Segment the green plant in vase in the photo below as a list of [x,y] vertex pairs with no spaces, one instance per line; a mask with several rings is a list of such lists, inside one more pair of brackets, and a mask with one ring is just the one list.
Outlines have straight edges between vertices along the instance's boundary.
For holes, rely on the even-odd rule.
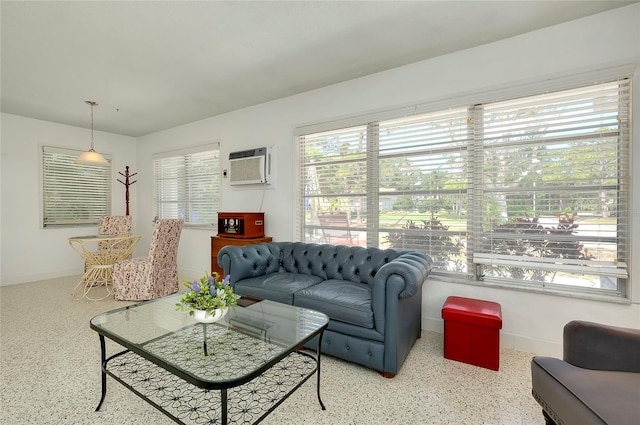
[[220,318],[225,315],[228,308],[234,308],[237,304],[237,299],[241,297],[234,293],[232,286],[230,284],[230,275],[228,275],[221,281],[219,274],[215,272],[211,275],[207,273],[201,279],[190,282],[185,280],[182,284],[189,289],[182,296],[179,303],[176,304],[176,310],[187,311],[191,316],[202,317],[206,319],[215,317]]

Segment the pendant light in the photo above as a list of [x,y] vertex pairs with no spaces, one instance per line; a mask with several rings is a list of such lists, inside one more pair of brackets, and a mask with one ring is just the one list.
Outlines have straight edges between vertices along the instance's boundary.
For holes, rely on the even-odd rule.
[[91,147],[89,151],[84,152],[76,159],[75,163],[80,164],[99,166],[106,166],[110,163],[105,159],[103,155],[99,153],[94,150],[94,141],[93,118],[93,107],[98,105],[98,103],[93,101],[86,101],[84,102],[91,106]]

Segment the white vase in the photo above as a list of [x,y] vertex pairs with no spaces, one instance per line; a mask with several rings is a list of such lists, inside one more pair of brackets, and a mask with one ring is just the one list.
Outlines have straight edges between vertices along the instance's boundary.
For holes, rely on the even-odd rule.
[[204,323],[212,323],[216,322],[224,317],[228,310],[227,306],[222,308],[215,309],[213,314],[208,316],[206,314],[206,310],[195,310],[193,316],[197,322]]

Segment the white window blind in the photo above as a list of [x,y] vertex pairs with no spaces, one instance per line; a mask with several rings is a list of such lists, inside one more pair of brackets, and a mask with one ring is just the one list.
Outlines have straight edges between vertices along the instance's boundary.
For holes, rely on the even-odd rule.
[[200,227],[217,227],[217,213],[220,208],[220,186],[221,182],[219,146],[215,145],[161,155],[154,159],[155,199],[155,209],[157,218],[170,219],[184,219],[185,226]]
[[618,290],[617,278],[627,278],[628,234],[630,81],[626,79],[618,81],[484,105],[476,109],[474,126],[482,129],[482,160],[473,178],[481,184],[483,205],[481,221],[476,224],[482,234],[473,261],[482,265],[484,278],[514,278],[546,286],[570,284],[594,288]]
[[434,262],[434,267],[443,272],[466,272],[468,268],[466,257],[467,214],[468,208],[468,146],[473,141],[467,118],[468,114],[467,108],[458,108],[439,112],[418,115],[380,122],[379,128],[379,159],[378,164],[380,176],[379,193],[381,242],[383,246],[417,250],[429,253]]
[[299,187],[303,190],[301,208],[304,240],[336,244],[351,244],[365,241],[365,235],[360,233],[365,229],[367,181],[367,155],[366,126],[358,126],[299,137],[299,146],[301,170]]
[[629,250],[630,80],[626,78],[567,90],[559,90],[538,95],[419,113],[429,109],[425,104],[410,113],[405,107],[396,118],[388,119],[392,112],[361,118],[362,125],[351,125],[319,132],[319,124],[298,129],[299,169],[298,214],[300,239],[307,241],[422,250],[434,259],[434,274],[481,280],[492,283],[625,296]]
[[[43,227],[62,225],[96,224],[101,216],[110,215],[111,195],[111,166],[94,166],[74,163],[82,151],[46,146],[42,146],[43,184]],[[106,160],[110,161],[110,155],[105,155]]]

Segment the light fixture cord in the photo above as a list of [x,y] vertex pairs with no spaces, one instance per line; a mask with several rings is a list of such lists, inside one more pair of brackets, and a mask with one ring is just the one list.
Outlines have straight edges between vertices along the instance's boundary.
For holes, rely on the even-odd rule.
[[94,133],[93,126],[94,128],[93,121],[93,110],[94,104],[92,103],[90,104],[91,108],[91,149],[93,152],[94,148]]

